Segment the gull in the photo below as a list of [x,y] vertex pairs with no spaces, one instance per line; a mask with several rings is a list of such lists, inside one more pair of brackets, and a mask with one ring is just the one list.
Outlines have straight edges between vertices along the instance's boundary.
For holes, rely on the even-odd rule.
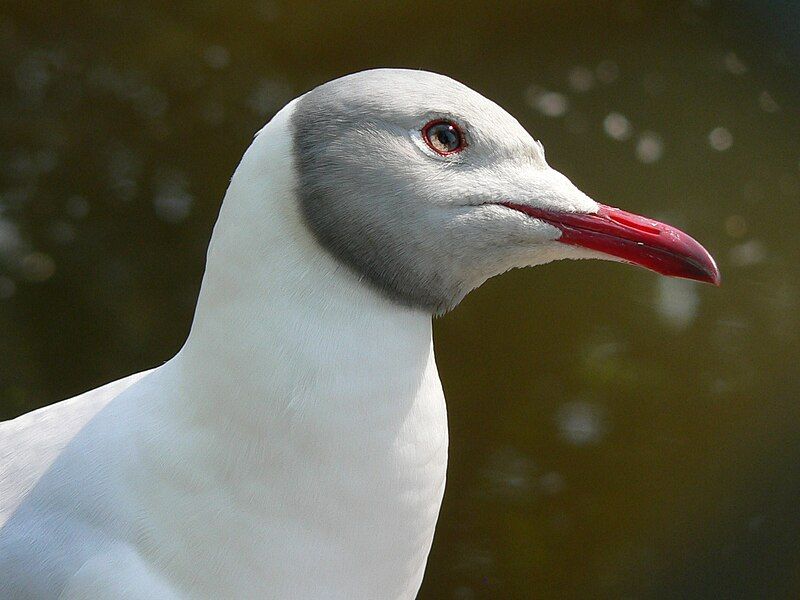
[[668,225],[595,202],[546,162],[543,147],[508,113],[475,91],[447,77],[424,71],[378,68],[328,82],[290,102],[257,134],[231,179],[208,249],[206,267],[190,332],[182,349],[166,363],[0,424],[0,597],[19,599],[153,599],[234,598],[374,600],[415,598],[422,580],[445,487],[448,440],[446,408],[434,358],[431,317],[448,312],[485,280],[508,270],[563,259],[602,258],[641,265],[659,273],[719,284],[719,272],[710,255],[691,237]]

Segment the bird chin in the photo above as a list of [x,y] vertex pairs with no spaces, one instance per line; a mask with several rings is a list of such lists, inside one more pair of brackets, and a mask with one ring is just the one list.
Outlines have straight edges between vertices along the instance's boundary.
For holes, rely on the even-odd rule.
[[560,260],[600,259],[620,262],[615,257],[593,250],[577,246],[571,246],[554,241],[539,245],[534,252],[527,252],[524,261],[518,266],[527,267],[532,267],[541,265]]

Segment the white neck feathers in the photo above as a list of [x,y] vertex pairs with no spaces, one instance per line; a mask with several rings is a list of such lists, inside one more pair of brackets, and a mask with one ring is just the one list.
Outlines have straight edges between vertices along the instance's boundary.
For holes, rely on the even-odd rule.
[[[176,359],[191,376],[189,398],[202,411],[201,399],[211,400],[208,408],[236,419],[255,420],[287,411],[307,412],[313,409],[321,388],[327,391],[326,419],[349,419],[348,411],[374,411],[376,399],[386,395],[411,397],[432,360],[430,317],[422,312],[400,306],[382,297],[319,245],[305,226],[295,196],[296,181],[292,150],[291,115],[295,105],[291,102],[261,131],[245,154],[228,189],[209,248],[206,270],[190,336]],[[215,398],[239,398],[241,406],[215,406]]]

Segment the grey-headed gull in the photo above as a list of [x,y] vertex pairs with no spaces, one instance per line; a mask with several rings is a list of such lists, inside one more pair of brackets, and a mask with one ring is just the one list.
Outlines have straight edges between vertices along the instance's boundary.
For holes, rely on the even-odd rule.
[[350,75],[325,84],[290,102],[258,133],[232,177],[209,246],[206,268],[189,337],[176,356],[162,365],[0,424],[0,598],[143,599],[237,598],[374,600],[414,598],[422,580],[445,485],[448,439],[445,404],[432,348],[431,317],[452,310],[470,290],[506,270],[567,258],[604,258],[641,265],[663,274],[717,283],[720,275],[710,255],[690,237],[670,226],[596,203],[546,163],[543,149],[512,116],[478,93],[445,76],[414,70],[379,69]]

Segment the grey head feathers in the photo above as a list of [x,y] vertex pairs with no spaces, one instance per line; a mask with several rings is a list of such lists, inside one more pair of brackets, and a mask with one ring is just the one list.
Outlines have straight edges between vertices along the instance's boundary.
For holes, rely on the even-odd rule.
[[[519,200],[559,204],[566,209],[591,202],[545,163],[543,149],[514,118],[490,100],[448,77],[423,71],[382,69],[358,73],[321,85],[300,98],[292,117],[295,163],[298,176],[297,194],[306,223],[322,246],[380,292],[405,305],[440,315],[456,306],[466,294],[492,276],[512,268],[552,260],[548,253],[559,234],[551,227],[504,208],[499,203]],[[439,119],[451,120],[462,129],[467,147],[455,154],[441,157],[424,143],[421,132],[426,123]],[[531,251],[538,244],[538,257]]]

